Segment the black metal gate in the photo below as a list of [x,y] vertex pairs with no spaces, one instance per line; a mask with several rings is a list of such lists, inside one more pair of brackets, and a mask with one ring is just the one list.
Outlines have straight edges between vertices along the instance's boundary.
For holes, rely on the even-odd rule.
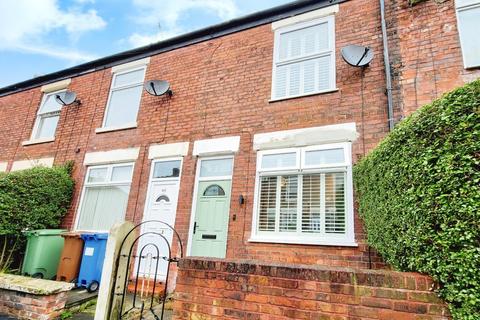
[[[162,320],[164,315],[170,269],[171,263],[178,263],[179,258],[183,258],[183,246],[180,236],[174,228],[165,222],[154,220],[142,222],[131,229],[122,240],[118,255],[115,262],[114,273],[113,275],[115,279],[110,297],[110,306],[108,319],[125,319],[128,314],[128,319],[151,319]],[[161,224],[172,230],[174,237],[178,240],[180,257],[172,257],[172,247],[167,238],[162,234],[158,232],[141,230],[148,224]],[[148,279],[148,286],[146,295],[143,284],[139,289],[139,277],[142,263],[146,264],[148,261],[154,264],[155,270],[153,277],[153,283],[150,289],[150,283]],[[156,296],[158,267],[161,259],[167,261],[167,268],[165,282],[160,286],[164,288]],[[137,247],[141,238],[148,235],[154,236],[152,241]],[[168,252],[160,252],[159,245],[163,241],[166,245]],[[145,248],[152,247],[154,253],[144,254]],[[136,263],[135,270],[133,277],[129,277],[134,269],[132,263]],[[128,289],[128,285],[134,283],[133,291]],[[130,236],[132,241],[127,246],[126,243]],[[137,249],[138,255],[134,254],[135,247]],[[121,270],[122,266],[126,269]],[[120,275],[120,271],[125,271],[121,274]],[[141,281],[145,281],[144,277]],[[151,296],[149,294],[151,288]]]

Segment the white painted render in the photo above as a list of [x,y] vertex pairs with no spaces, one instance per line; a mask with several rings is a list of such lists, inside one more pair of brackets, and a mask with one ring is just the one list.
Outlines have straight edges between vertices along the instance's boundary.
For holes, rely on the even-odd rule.
[[52,167],[54,162],[54,159],[55,158],[51,157],[49,158],[31,159],[14,161],[12,165],[11,171],[16,171],[28,169],[32,168],[37,166]]
[[130,62],[112,67],[111,71],[112,73],[122,71],[133,68],[143,66],[149,64],[150,60],[150,57],[146,57],[148,58],[145,58]]
[[340,142],[355,141],[359,135],[356,130],[356,123],[349,123],[332,125],[299,129],[280,131],[258,134],[254,135],[254,150],[260,150],[294,147]]
[[230,136],[232,137],[227,137],[212,139],[202,140],[194,141],[193,156],[211,156],[216,155],[231,154],[236,152],[239,150],[240,136]]
[[164,144],[150,145],[149,150],[148,159],[153,159],[171,157],[181,156],[185,156],[188,154],[189,146],[189,142],[182,142],[178,143]]
[[334,14],[339,12],[339,4],[334,5],[319,9],[302,14],[284,19],[277,21],[272,23],[272,30],[276,30],[276,29],[291,25],[308,21],[323,17]]
[[131,161],[135,161],[138,157],[140,148],[137,147],[135,148],[119,149],[107,151],[93,152],[86,153],[84,160],[84,165],[89,165],[106,164]]
[[7,168],[8,162],[0,162],[0,172],[6,172]]
[[71,78],[44,85],[40,88],[43,93],[47,93],[56,91],[64,89],[66,89],[71,82]]

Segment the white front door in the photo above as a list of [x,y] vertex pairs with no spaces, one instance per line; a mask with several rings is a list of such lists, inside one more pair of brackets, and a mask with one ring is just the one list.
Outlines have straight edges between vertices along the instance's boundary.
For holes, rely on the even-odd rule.
[[[174,227],[177,207],[180,179],[181,159],[154,161],[147,198],[146,209],[144,214],[143,221],[162,221]],[[157,280],[161,280],[165,279],[168,265],[166,258],[168,255],[168,244],[157,234],[160,234],[167,239],[171,247],[173,239],[173,231],[167,226],[161,223],[151,222],[143,225],[141,233],[144,234],[139,240],[138,255],[142,257],[139,269],[139,276],[146,278],[155,278],[155,271],[157,275]],[[157,268],[157,260],[152,258],[157,256],[157,247],[159,251],[160,260]],[[137,269],[139,261],[137,258]]]

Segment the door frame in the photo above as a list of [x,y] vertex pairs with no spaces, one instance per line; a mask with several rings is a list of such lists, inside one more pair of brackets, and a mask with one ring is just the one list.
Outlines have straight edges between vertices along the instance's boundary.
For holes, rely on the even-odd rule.
[[[197,201],[199,185],[199,182],[206,181],[229,180],[231,181],[230,188],[230,199],[228,215],[228,221],[226,227],[226,231],[227,237],[226,241],[228,246],[228,234],[230,218],[230,211],[232,196],[231,192],[233,187],[233,182],[234,160],[235,158],[233,154],[229,154],[225,155],[211,156],[203,157],[199,156],[197,162],[195,177],[194,185],[194,189],[192,201],[192,207],[190,220],[190,224],[188,234],[188,241],[187,245],[186,256],[190,256],[191,252],[193,237],[193,230],[196,217]],[[201,162],[205,160],[215,160],[218,159],[232,159],[232,171],[231,175],[227,176],[218,176],[214,177],[200,178]]]
[[[166,158],[160,158],[152,159],[151,164],[148,183],[147,192],[144,204],[144,208],[142,218],[142,223],[144,220],[144,218],[148,211],[151,198],[151,192],[154,182],[169,181],[173,181],[178,180],[178,187],[180,192],[180,188],[183,166],[183,157],[170,157]],[[154,179],[153,177],[155,166],[155,164],[161,162],[176,161],[180,160],[179,177],[173,178],[158,178]],[[177,214],[175,211],[174,220],[175,224]],[[179,196],[177,196],[177,210],[178,208],[178,201]],[[174,228],[174,225],[171,226]]]
[[[151,160],[151,164],[149,176],[148,181],[147,191],[144,204],[143,214],[141,218],[141,222],[145,221],[144,219],[149,209],[151,198],[151,193],[153,186],[154,182],[164,182],[174,181],[178,180],[178,191],[176,208],[175,213],[173,219],[173,223],[171,227],[174,228],[176,219],[179,199],[182,173],[183,165],[183,157],[166,157],[164,158],[156,158]],[[177,161],[178,159],[180,162],[179,173],[179,177],[171,178],[153,178],[155,164],[160,162]],[[134,272],[137,272],[138,264],[135,258],[134,268]],[[137,245],[136,252],[138,253],[139,248]],[[157,274],[157,279],[163,279],[163,276],[159,278]],[[143,230],[143,225],[139,230]]]

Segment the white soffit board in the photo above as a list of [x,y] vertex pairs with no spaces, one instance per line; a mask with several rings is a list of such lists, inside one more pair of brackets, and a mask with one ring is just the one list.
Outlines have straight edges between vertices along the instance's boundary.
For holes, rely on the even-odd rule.
[[0,162],[0,172],[6,172],[7,168],[8,162]]
[[89,165],[102,164],[124,162],[131,161],[135,161],[138,157],[140,148],[135,148],[119,149],[107,151],[94,152],[86,153],[84,160],[84,165]]
[[353,123],[349,123],[299,129],[281,131],[259,134],[254,134],[254,149],[257,150],[292,147],[314,145],[338,142],[354,141],[358,138],[358,134],[356,130],[356,124],[352,122]]
[[189,147],[189,142],[182,142],[180,143],[162,144],[149,146],[149,150],[148,159],[164,158],[168,157],[183,156],[187,155]]
[[234,136],[230,137],[226,137],[213,139],[203,140],[199,140],[194,142],[193,155],[196,156],[219,155],[226,154],[231,154],[236,152],[239,150],[240,136]]
[[44,86],[41,87],[41,91],[45,93],[53,92],[67,88],[71,82],[71,78],[67,79],[44,85]]
[[150,56],[146,58],[130,62],[112,67],[111,71],[112,73],[126,70],[142,66],[149,64],[150,60]]
[[339,5],[338,4],[334,5],[319,9],[295,16],[280,20],[272,23],[272,30],[276,30],[276,29],[291,25],[308,21],[327,16],[337,13],[339,10]]
[[32,168],[37,166],[52,167],[54,162],[54,158],[52,157],[50,158],[30,159],[24,160],[14,161],[12,165],[11,171],[16,171],[28,169]]

